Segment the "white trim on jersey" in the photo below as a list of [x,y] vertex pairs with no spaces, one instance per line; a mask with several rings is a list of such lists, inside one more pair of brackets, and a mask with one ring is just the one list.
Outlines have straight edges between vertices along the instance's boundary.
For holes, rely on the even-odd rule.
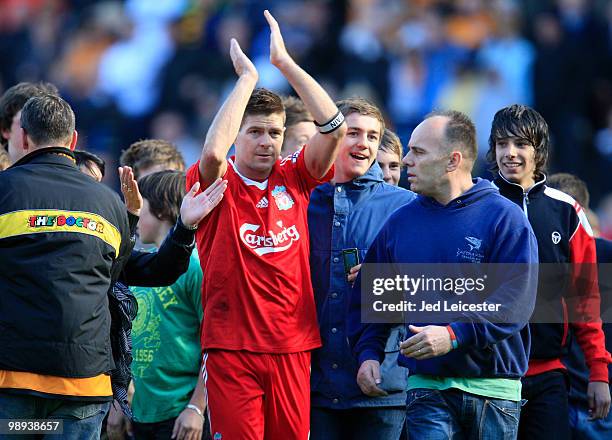
[[268,179],[262,182],[258,182],[247,177],[241,174],[238,170],[234,162],[230,159],[228,159],[228,161],[232,166],[237,175],[242,179],[244,183],[250,186],[254,186],[261,190],[266,190],[268,185]]
[[208,397],[208,393],[206,385],[207,384],[208,376],[206,366],[208,358],[208,353],[206,350],[203,355],[203,359],[201,371],[204,383],[204,389],[206,405],[206,410],[208,414],[209,432],[212,432],[211,423],[211,416],[209,406]]
[[[544,193],[548,196],[552,198],[569,204],[573,207],[577,214],[579,219],[579,226],[582,225],[582,226],[590,237],[594,236],[592,229],[589,223],[583,208],[569,195],[563,192],[556,189],[549,187],[545,187]],[[578,226],[570,238],[570,242],[578,229]]]

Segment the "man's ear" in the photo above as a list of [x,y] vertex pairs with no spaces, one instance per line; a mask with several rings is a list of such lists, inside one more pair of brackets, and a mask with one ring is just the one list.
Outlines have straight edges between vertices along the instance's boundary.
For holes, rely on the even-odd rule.
[[10,130],[2,130],[0,134],[1,135],[3,139],[8,140],[10,137]]
[[25,129],[21,128],[22,145],[23,151],[27,151],[33,147],[32,143],[28,137],[27,133]]
[[74,130],[71,141],[69,147],[70,150],[73,151],[75,150],[78,138],[78,132],[75,130]]
[[451,152],[449,158],[447,166],[447,171],[450,172],[457,170],[463,161],[462,153],[456,150]]

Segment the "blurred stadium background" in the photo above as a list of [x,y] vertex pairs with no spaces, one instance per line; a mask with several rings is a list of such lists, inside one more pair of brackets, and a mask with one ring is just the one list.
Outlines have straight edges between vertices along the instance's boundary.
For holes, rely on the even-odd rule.
[[[355,95],[368,97],[384,108],[389,126],[397,131],[405,145],[413,127],[433,108],[454,108],[468,113],[477,124],[481,156],[486,151],[490,123],[496,110],[513,102],[535,106],[550,123],[554,149],[549,170],[575,173],[589,184],[593,208],[600,216],[602,233],[612,239],[612,0],[249,0],[134,0],[116,1],[60,0],[0,0],[0,92],[20,81],[52,81],[75,108],[80,147],[105,157],[111,170],[121,151],[134,141],[146,137],[160,137],[178,144],[189,164],[197,160],[208,125],[235,78],[228,54],[230,37],[236,37],[260,70],[260,84],[281,93],[291,93],[287,83],[268,62],[268,30],[261,11],[268,7],[279,20],[290,54],[322,83],[334,98]],[[487,178],[486,164],[482,160],[478,173]],[[115,185],[116,175],[109,173],[107,183]]]

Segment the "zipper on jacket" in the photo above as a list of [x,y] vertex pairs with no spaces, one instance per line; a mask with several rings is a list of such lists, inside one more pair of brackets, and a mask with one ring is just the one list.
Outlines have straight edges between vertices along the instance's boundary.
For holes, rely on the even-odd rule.
[[528,192],[524,192],[523,195],[523,209],[524,213],[528,218],[528,209],[529,201]]

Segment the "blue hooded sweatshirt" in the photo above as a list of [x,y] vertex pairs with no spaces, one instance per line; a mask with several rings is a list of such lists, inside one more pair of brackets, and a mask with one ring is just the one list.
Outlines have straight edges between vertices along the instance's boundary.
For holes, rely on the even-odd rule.
[[[450,324],[457,338],[458,347],[445,355],[420,361],[400,355],[399,364],[408,368],[410,373],[452,377],[497,378],[520,378],[527,370],[530,341],[529,332],[522,332],[534,307],[537,287],[537,243],[529,222],[519,207],[502,196],[487,180],[475,179],[473,187],[446,205],[442,205],[433,199],[419,195],[416,199],[393,213],[368,250],[363,263],[521,263],[521,268],[530,268],[528,276],[521,277],[525,282],[519,285],[508,284],[509,291],[500,293],[510,295],[525,312],[525,321],[513,323],[498,323],[482,319],[469,322],[434,323],[440,325]],[[349,339],[359,363],[369,359],[382,361],[384,353],[384,346],[391,324],[362,324],[361,319],[361,273],[353,288],[348,320]]]

